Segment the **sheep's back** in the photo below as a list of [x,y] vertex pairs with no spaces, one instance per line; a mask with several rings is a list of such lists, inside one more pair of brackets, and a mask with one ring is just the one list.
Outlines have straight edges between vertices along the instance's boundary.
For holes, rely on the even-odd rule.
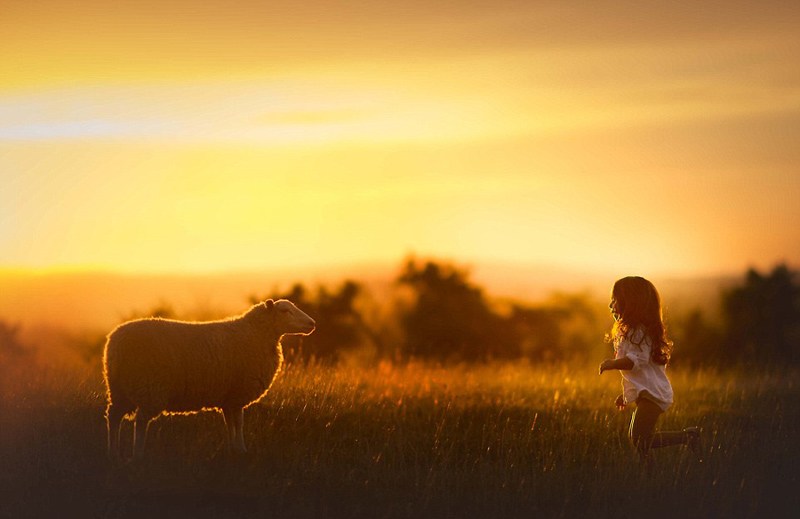
[[146,319],[123,324],[110,334],[106,348],[106,362],[107,380],[112,399],[116,393],[136,404],[155,408],[159,410],[188,411],[216,405],[220,395],[224,394],[227,381],[233,368],[229,362],[222,362],[227,323],[204,323],[200,324],[154,319]]

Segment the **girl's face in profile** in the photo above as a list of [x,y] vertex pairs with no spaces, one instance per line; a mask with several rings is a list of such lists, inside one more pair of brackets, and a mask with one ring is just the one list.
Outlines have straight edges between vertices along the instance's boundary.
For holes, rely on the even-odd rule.
[[612,294],[610,305],[609,303],[609,308],[613,317],[615,321],[619,321],[620,317],[620,315],[618,311],[617,303],[616,299],[615,299]]

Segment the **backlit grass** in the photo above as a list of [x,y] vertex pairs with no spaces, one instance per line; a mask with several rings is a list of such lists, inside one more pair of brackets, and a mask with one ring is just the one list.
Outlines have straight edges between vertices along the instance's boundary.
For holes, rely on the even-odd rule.
[[104,393],[97,368],[82,374],[36,370],[6,385],[1,406],[0,517],[84,516],[89,517],[533,517],[611,516],[644,512],[657,517],[752,517],[790,513],[798,509],[800,481],[800,408],[797,373],[768,370],[753,372],[671,371],[677,402],[659,425],[666,430],[702,425],[706,442],[706,460],[700,464],[682,447],[658,451],[656,471],[649,477],[640,472],[625,436],[630,412],[617,412],[612,403],[620,388],[618,373],[597,374],[595,365],[532,366],[527,364],[443,367],[383,363],[374,367],[288,365],[265,400],[245,411],[245,438],[250,453],[240,457],[225,452],[223,417],[217,413],[159,418],[150,428],[148,451],[143,462],[114,470],[105,461]]

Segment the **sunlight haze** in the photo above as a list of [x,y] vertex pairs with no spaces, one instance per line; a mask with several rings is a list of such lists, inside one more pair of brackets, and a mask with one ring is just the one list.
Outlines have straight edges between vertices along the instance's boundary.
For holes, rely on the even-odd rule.
[[43,1],[2,5],[0,21],[0,269],[65,269],[181,273],[384,262],[393,264],[412,253],[476,262],[497,262],[619,272],[719,274],[786,261],[800,264],[800,146],[800,62],[799,11],[792,3],[594,2],[568,7],[561,2],[283,2],[71,2]]

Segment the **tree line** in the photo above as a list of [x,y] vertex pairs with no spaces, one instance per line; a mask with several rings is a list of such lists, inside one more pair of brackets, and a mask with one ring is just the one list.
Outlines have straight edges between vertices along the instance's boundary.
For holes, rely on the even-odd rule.
[[800,364],[800,285],[797,272],[782,263],[769,272],[762,273],[755,269],[749,269],[737,285],[722,292],[719,303],[720,321],[713,322],[700,310],[692,311],[681,324],[680,342],[676,341],[676,348],[687,362],[698,364],[709,362],[724,364]]
[[[597,301],[588,294],[557,294],[538,304],[493,300],[471,279],[467,270],[446,262],[407,260],[393,282],[390,296],[377,301],[363,283],[348,279],[335,288],[320,286],[313,290],[298,282],[287,290],[250,296],[251,304],[269,298],[291,300],[317,321],[317,329],[310,337],[284,337],[284,348],[288,359],[333,362],[354,354],[400,361],[415,359],[438,362],[448,362],[526,359],[537,362],[552,362],[582,358],[593,359],[610,353],[602,338],[612,324],[606,301]],[[668,332],[676,344],[672,363],[728,365],[737,363],[800,364],[800,286],[797,273],[781,264],[769,272],[763,273],[751,268],[735,286],[720,292],[718,312],[697,308],[682,316],[667,316]],[[19,327],[0,321],[0,358],[7,360],[24,352],[18,336]],[[181,319],[169,304],[162,302],[148,312],[141,312],[126,317],[152,316]],[[102,339],[86,346],[86,357],[98,356],[102,349]],[[719,313],[720,319],[710,318],[711,313]]]
[[[318,328],[312,336],[285,340],[293,354],[305,359],[334,360],[359,348],[369,348],[378,356],[401,360],[413,358],[442,362],[500,360],[526,358],[539,363],[600,356],[600,350],[610,347],[602,339],[612,323],[605,301],[599,303],[587,294],[556,294],[540,304],[509,302],[500,304],[490,299],[482,288],[471,281],[467,271],[449,263],[408,259],[394,282],[399,297],[381,317],[368,316],[362,298],[365,294],[364,285],[348,279],[336,291],[321,287],[314,293],[299,283],[286,292],[275,292],[269,297],[290,299],[317,320]],[[682,316],[668,316],[667,325],[675,345],[674,362],[687,365],[710,363],[721,365],[743,363],[800,364],[800,286],[797,273],[780,264],[770,272],[763,273],[751,268],[734,287],[721,291],[718,310],[697,308]],[[719,319],[709,318],[714,313],[721,315]]]

